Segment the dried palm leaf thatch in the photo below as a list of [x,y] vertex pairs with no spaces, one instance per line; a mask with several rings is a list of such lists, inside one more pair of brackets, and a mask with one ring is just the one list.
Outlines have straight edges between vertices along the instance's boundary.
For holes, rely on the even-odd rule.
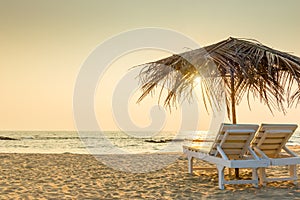
[[[255,40],[245,39],[237,39],[231,37],[224,41],[198,49],[178,54],[153,62],[145,64],[139,75],[140,82],[143,93],[138,100],[138,102],[142,101],[146,96],[154,91],[158,86],[168,89],[168,94],[164,102],[165,106],[171,107],[183,100],[192,98],[192,93],[195,87],[195,78],[202,77],[201,85],[203,93],[202,96],[205,104],[220,106],[223,99],[225,98],[229,119],[231,114],[233,123],[236,123],[235,106],[239,104],[243,97],[246,95],[250,107],[249,100],[250,94],[258,98],[269,107],[270,111],[274,109],[285,112],[284,103],[287,102],[289,106],[294,102],[299,102],[300,98],[300,58],[265,46]],[[296,90],[293,90],[293,85],[297,85]]]

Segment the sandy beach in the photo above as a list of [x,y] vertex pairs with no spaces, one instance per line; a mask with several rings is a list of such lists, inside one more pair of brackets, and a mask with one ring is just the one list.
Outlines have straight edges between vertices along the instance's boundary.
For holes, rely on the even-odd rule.
[[[0,199],[300,199],[300,189],[289,182],[278,182],[270,183],[265,187],[253,188],[252,185],[234,185],[226,186],[226,190],[218,190],[217,175],[216,170],[202,171],[196,171],[194,175],[187,174],[187,160],[185,156],[181,154],[177,154],[178,159],[162,169],[146,173],[134,173],[115,170],[100,162],[93,155],[75,154],[5,154],[0,154],[1,162],[0,167],[1,171],[0,184]],[[130,167],[132,161],[139,162],[138,166],[146,170],[149,164],[144,162],[151,158],[158,163],[155,153],[138,157],[125,156],[121,159],[117,159],[113,162],[127,162]],[[246,178],[251,176],[250,170],[242,170],[241,177]],[[273,175],[278,175],[283,173],[283,169],[274,168],[271,173]],[[208,164],[197,161],[196,165],[201,165],[207,167],[214,167]],[[293,148],[299,154],[299,148]],[[110,157],[104,156],[105,160]]]

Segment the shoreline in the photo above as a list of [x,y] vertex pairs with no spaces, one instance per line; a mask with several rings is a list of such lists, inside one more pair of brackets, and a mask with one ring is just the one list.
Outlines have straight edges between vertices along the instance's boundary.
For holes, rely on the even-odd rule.
[[[66,154],[83,155],[103,156],[114,155],[141,155],[158,154],[182,154],[183,156],[183,152],[182,151],[174,152],[176,151],[168,152],[159,151],[155,152],[151,152],[135,153],[124,153],[120,154],[110,153],[97,154],[93,154],[87,150],[86,149],[86,153],[67,152],[0,152],[0,154],[53,154],[57,155]],[[287,147],[294,151],[300,156],[300,145],[296,144],[294,145],[287,145]]]
[[[218,185],[217,170],[197,171],[192,175],[188,174],[187,169],[187,158],[182,154],[170,154],[166,153],[158,154],[163,157],[156,157],[155,154],[146,154],[131,156],[118,155],[114,157],[103,155],[98,155],[101,159],[106,158],[113,165],[127,167],[120,171],[112,168],[108,165],[101,162],[95,156],[87,154],[80,154],[64,153],[60,154],[16,153],[0,153],[1,162],[0,167],[0,190],[1,198],[8,199],[47,199],[51,198],[60,199],[144,199],[249,199],[287,199],[300,198],[300,190],[298,186],[294,186],[291,182],[277,182],[269,183],[264,187],[254,188],[251,184],[243,185],[226,185],[226,190],[219,190]],[[282,175],[287,168],[282,168],[275,168],[270,171],[270,175]],[[246,169],[241,171],[241,177],[246,178],[251,176],[250,170]],[[195,166],[200,165],[203,167],[214,167],[213,165],[197,160]],[[139,173],[127,171],[133,166],[145,172]],[[300,153],[300,146],[296,147],[290,147],[299,155]],[[161,167],[157,170],[149,171],[149,168],[154,170],[156,165]]]

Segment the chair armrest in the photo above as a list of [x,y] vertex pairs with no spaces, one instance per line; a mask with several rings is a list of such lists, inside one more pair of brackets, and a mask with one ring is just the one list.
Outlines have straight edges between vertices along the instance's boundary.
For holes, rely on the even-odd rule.
[[217,151],[219,152],[223,159],[228,160],[229,160],[222,148],[221,149],[220,145],[217,145]]
[[248,149],[250,153],[256,160],[260,160],[260,159],[249,145]]
[[267,156],[266,155],[263,151],[261,151],[258,147],[254,146],[253,149],[263,157],[261,158],[268,159],[270,158]]
[[298,157],[298,155],[289,149],[285,146],[283,146],[283,149],[289,154],[295,157]]

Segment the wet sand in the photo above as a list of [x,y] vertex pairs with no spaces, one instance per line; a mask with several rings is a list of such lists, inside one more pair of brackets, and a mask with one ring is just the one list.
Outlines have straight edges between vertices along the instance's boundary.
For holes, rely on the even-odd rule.
[[[8,154],[2,153],[0,156],[1,161],[0,168],[0,199],[300,199],[300,188],[287,181],[285,182],[273,182],[264,187],[255,188],[250,185],[227,185],[225,190],[219,190],[218,185],[217,170],[196,171],[194,175],[187,174],[187,158],[182,154],[165,154],[161,155],[149,154],[130,156],[99,156],[97,160],[93,155],[73,154]],[[279,168],[273,168],[268,174],[278,176],[288,170],[284,167]],[[240,176],[243,178],[251,177],[251,170],[242,170]],[[206,167],[213,167],[213,165],[197,161],[195,165],[200,165]],[[299,148],[294,148],[295,152],[300,153]],[[165,168],[159,169],[165,164]],[[136,162],[136,166],[131,164]],[[121,168],[123,171],[116,170]]]

